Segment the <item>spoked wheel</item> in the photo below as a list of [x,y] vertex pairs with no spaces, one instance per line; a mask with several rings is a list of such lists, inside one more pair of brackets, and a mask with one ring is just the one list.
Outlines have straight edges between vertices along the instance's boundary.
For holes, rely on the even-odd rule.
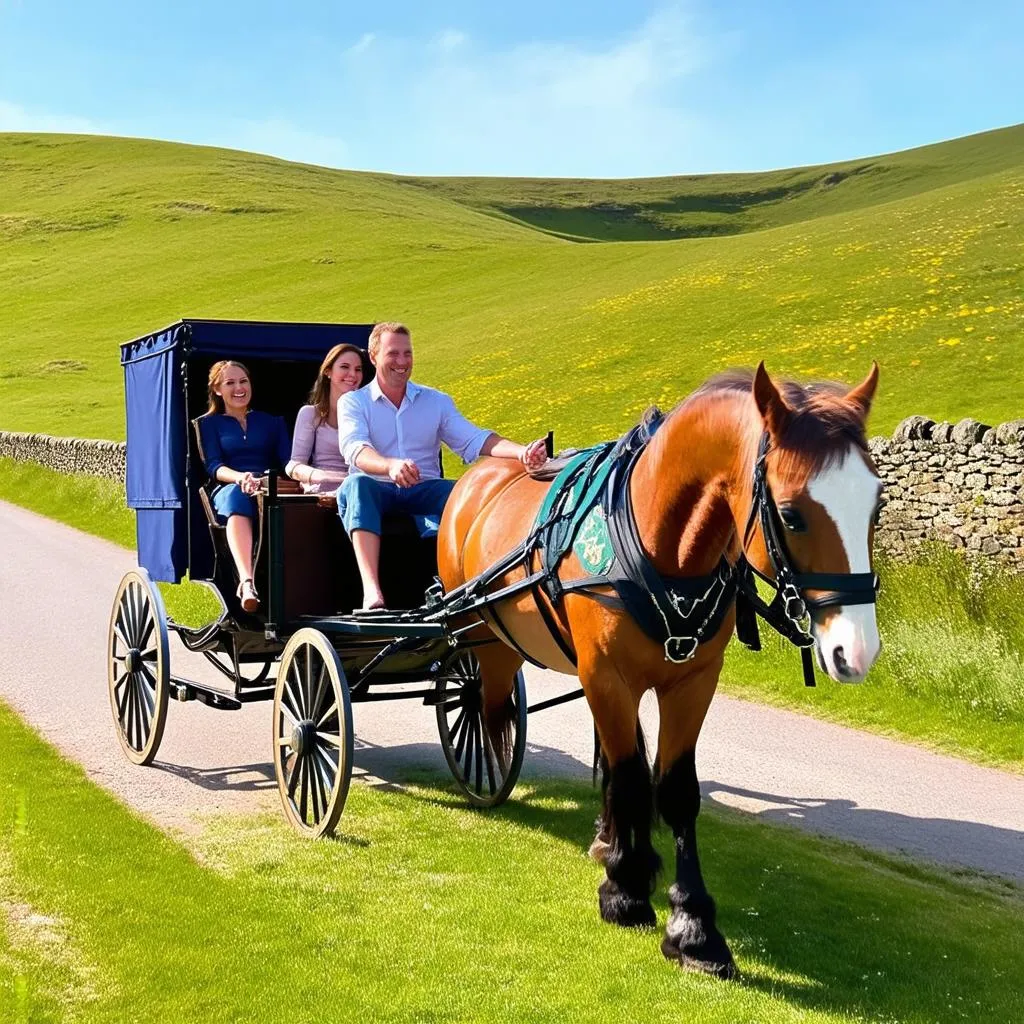
[[146,765],[153,761],[162,738],[166,722],[169,690],[169,660],[167,618],[161,595],[144,568],[129,570],[120,583],[112,609],[108,640],[108,689],[119,740],[126,756],[135,764]]
[[460,789],[475,807],[496,807],[508,798],[518,779],[526,746],[527,706],[524,675],[521,670],[516,674],[508,709],[510,734],[506,750],[500,749],[506,744],[496,743],[484,723],[482,684],[479,663],[471,649],[454,653],[436,678],[436,715],[442,748],[449,767]]
[[342,814],[352,775],[354,740],[350,696],[344,672],[336,651],[324,635],[315,629],[303,628],[291,637],[284,650],[277,676],[273,710],[273,733],[275,772],[286,817],[299,833],[310,838],[332,834]]

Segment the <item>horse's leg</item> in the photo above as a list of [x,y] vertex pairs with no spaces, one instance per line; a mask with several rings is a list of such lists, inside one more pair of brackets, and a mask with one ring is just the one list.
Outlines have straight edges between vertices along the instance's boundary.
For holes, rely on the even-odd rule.
[[662,771],[656,787],[657,810],[672,830],[675,844],[676,866],[675,880],[669,891],[670,912],[662,945],[664,955],[685,967],[725,978],[736,977],[736,968],[727,944],[716,924],[716,906],[702,878],[697,846],[696,824],[701,798],[695,763],[696,741],[717,682],[717,669],[706,678],[693,678],[659,697],[660,731],[658,760]]
[[606,877],[599,887],[599,905],[602,918],[607,922],[625,926],[654,926],[656,919],[650,899],[660,860],[650,840],[654,809],[651,773],[644,753],[637,745],[638,701],[613,670],[606,670],[597,677],[581,667],[580,677],[594,715],[606,768],[603,796],[602,825],[599,839]]

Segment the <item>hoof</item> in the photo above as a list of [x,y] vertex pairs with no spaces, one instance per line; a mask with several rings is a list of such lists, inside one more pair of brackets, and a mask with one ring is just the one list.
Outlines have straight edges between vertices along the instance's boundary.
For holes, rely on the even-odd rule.
[[715,977],[721,980],[730,981],[738,978],[739,972],[731,958],[725,963],[700,960],[685,956],[678,959],[680,967],[686,970]]
[[708,928],[695,916],[674,914],[669,922],[661,946],[665,958],[678,962],[683,969],[710,975],[725,980],[738,978],[738,970],[724,938],[713,924]]
[[607,880],[599,886],[599,903],[601,916],[604,921],[623,927],[640,928],[653,928],[656,923],[656,916],[650,901],[629,896],[615,885]]

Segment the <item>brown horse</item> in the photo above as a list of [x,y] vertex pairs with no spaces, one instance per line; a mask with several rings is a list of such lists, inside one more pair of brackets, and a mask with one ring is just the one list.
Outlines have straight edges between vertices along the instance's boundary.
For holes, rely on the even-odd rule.
[[[756,571],[772,578],[781,575],[772,550],[781,546],[810,614],[809,634],[819,666],[837,681],[861,681],[880,651],[873,600],[843,589],[836,580],[863,579],[870,573],[874,522],[881,486],[866,449],[865,423],[878,380],[877,365],[852,391],[835,385],[774,384],[761,363],[754,374],[733,373],[710,380],[667,416],[637,457],[626,484],[639,539],[651,565],[663,578],[712,577],[725,556],[733,565],[743,556]],[[715,905],[702,880],[694,831],[701,797],[695,768],[695,746],[719,677],[735,619],[731,589],[712,635],[702,636],[694,654],[675,659],[625,610],[591,593],[565,591],[553,602],[543,588],[530,587],[481,612],[485,626],[506,642],[478,647],[487,725],[499,747],[513,679],[526,656],[549,668],[579,676],[594,718],[606,771],[602,815],[591,853],[605,865],[606,876],[599,889],[599,909],[605,921],[628,926],[652,926],[656,920],[650,900],[660,861],[650,841],[655,810],[674,831],[677,864],[662,952],[687,967],[729,978],[736,973],[731,953],[715,922]],[[438,549],[441,579],[448,591],[484,573],[530,534],[550,484],[536,480],[506,460],[487,460],[468,471],[453,491],[442,521]],[[638,705],[649,688],[658,696],[660,723],[654,781],[638,736]],[[770,495],[778,531],[753,515],[759,471]],[[588,575],[571,547],[556,568],[562,583]],[[535,554],[528,563],[492,580],[491,590],[514,583],[538,567]]]

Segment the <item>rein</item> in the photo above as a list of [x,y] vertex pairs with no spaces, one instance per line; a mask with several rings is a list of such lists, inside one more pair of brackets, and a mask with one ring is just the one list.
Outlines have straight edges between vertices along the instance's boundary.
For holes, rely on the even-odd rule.
[[[774,629],[801,649],[805,686],[815,686],[814,673],[810,650],[814,642],[809,625],[810,613],[832,606],[875,603],[880,580],[876,573],[800,573],[795,570],[780,528],[780,517],[767,480],[766,461],[771,448],[769,435],[766,430],[762,435],[754,468],[752,505],[742,540],[742,552],[735,566],[737,577],[737,635],[751,650],[761,650],[755,615],[760,615]],[[760,523],[769,562],[775,577],[762,573],[751,564],[745,555],[756,522]],[[756,586],[755,575],[777,591],[770,604],[761,599]],[[826,591],[823,597],[810,597],[803,592],[808,589]]]

